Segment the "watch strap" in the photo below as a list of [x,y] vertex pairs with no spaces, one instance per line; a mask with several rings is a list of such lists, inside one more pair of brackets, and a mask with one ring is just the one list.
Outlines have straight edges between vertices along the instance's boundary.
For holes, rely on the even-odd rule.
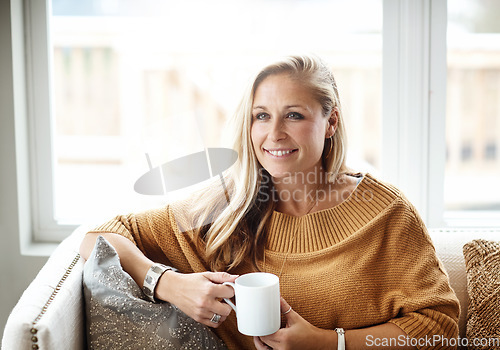
[[154,297],[155,290],[158,282],[161,276],[168,270],[177,271],[175,268],[158,263],[154,263],[150,268],[146,274],[143,284],[143,288],[142,289],[144,293],[152,302],[156,301]]
[[338,340],[337,349],[340,350],[345,350],[345,330],[342,328],[335,328],[335,332],[336,331],[338,336]]

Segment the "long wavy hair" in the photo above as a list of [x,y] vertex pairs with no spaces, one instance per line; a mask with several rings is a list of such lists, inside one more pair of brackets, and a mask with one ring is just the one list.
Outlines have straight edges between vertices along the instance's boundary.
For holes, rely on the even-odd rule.
[[243,263],[250,263],[255,269],[259,270],[257,263],[263,256],[265,243],[266,228],[276,204],[270,195],[273,187],[270,175],[258,162],[251,139],[252,108],[255,92],[260,83],[272,75],[287,74],[308,87],[320,104],[325,118],[329,117],[335,107],[338,111],[337,128],[332,138],[326,138],[322,155],[322,165],[326,174],[334,177],[347,171],[345,162],[346,154],[346,139],[344,125],[337,86],[332,71],[316,56],[291,56],[267,66],[256,75],[243,97],[236,112],[230,122],[233,138],[233,148],[238,154],[238,160],[223,176],[225,187],[222,193],[220,189],[222,185],[218,182],[219,191],[213,185],[201,192],[195,201],[193,225],[195,233],[201,246],[205,251],[205,259],[213,271],[232,271]]

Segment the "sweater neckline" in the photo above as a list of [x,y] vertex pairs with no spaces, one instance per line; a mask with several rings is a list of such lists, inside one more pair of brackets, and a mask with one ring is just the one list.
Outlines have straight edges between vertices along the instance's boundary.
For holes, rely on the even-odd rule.
[[333,210],[338,207],[351,200],[352,197],[356,197],[358,195],[354,192],[356,192],[367,176],[371,178],[369,174],[363,175],[365,174],[358,173],[356,174],[349,174],[357,177],[360,176],[361,178],[356,185],[354,189],[345,200],[339,203],[332,207],[328,208],[327,208],[300,216],[296,216],[284,213],[275,210],[272,212],[278,216],[281,216],[293,218],[297,219],[299,221],[305,218],[306,217],[311,216],[317,213],[330,211]]
[[[362,228],[395,198],[395,189],[390,186],[384,185],[377,181],[369,174],[365,174],[347,199],[335,206],[298,217],[274,211],[270,219],[267,234],[266,250],[286,254],[296,254],[312,252],[328,248],[347,238]],[[290,240],[294,241],[290,247]]]

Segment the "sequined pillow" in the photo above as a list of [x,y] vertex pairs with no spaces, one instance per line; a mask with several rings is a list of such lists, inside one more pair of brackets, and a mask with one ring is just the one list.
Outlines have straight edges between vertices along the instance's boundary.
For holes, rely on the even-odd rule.
[[84,267],[83,281],[87,320],[87,336],[89,349],[160,349],[226,349],[224,343],[207,327],[193,320],[176,307],[168,303],[152,303],[146,298],[137,284],[121,267],[118,256],[115,250],[103,237],[99,236],[93,251]]

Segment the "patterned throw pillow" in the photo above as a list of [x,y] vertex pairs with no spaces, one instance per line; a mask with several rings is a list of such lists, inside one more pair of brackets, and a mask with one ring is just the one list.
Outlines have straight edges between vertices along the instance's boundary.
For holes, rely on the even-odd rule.
[[220,349],[226,349],[224,343],[207,327],[193,320],[176,307],[168,303],[153,303],[147,299],[133,279],[122,269],[116,251],[103,237],[99,236],[93,251],[85,265],[83,280],[87,319],[87,334],[89,349]]
[[[478,343],[474,346],[469,346],[469,349],[498,349],[500,341],[500,242],[481,240],[474,240],[464,245],[463,249],[466,267],[467,277],[467,285],[470,302],[468,310],[467,333],[467,337],[470,342],[474,340]],[[497,340],[496,345],[492,340]]]

